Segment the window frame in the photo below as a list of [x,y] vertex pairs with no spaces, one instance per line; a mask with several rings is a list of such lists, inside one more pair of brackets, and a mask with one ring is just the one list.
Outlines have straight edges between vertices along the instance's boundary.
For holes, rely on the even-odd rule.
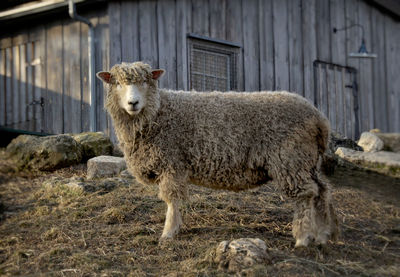
[[[193,72],[192,71],[192,58],[191,56],[193,51],[200,51],[206,53],[211,53],[215,55],[220,55],[228,57],[227,76],[227,83],[229,86],[227,91],[236,91],[240,88],[239,79],[240,72],[239,71],[239,61],[242,47],[238,44],[228,41],[202,36],[196,34],[189,33],[187,36],[187,45],[188,79],[188,86],[189,90],[194,89],[192,86],[191,76]],[[206,73],[197,72],[196,74],[206,76]],[[226,79],[216,76],[211,76],[217,79]]]

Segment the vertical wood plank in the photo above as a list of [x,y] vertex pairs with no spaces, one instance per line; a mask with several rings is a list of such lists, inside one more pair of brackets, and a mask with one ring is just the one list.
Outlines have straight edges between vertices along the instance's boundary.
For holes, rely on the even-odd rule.
[[290,79],[289,87],[290,91],[295,92],[299,94],[304,96],[303,79],[303,64],[302,49],[303,45],[302,34],[302,22],[301,13],[302,5],[301,0],[288,0],[288,22],[289,42],[289,75]]
[[[184,0],[182,0],[186,2],[186,28],[187,26],[186,32],[189,33],[193,33],[192,26],[192,1]],[[183,1],[181,0],[177,0],[177,2],[179,1]]]
[[[96,26],[95,33],[98,43],[96,49],[96,72],[109,70],[110,65],[109,62],[109,18],[107,13],[103,13],[105,14],[100,14]],[[97,130],[102,131],[109,136],[110,136],[108,125],[107,113],[104,107],[106,96],[106,88],[102,81],[96,78],[97,104]]]
[[27,130],[28,128],[27,124],[28,118],[27,119],[28,109],[28,103],[29,105],[27,94],[27,76],[26,71],[27,67],[26,58],[26,44],[21,44],[20,46],[19,44],[20,66],[20,76],[19,80],[20,92],[20,123],[19,128],[23,130]]
[[63,108],[62,103],[63,87],[62,83],[63,79],[63,74],[61,66],[63,62],[62,57],[63,44],[62,33],[62,25],[60,22],[56,22],[47,28],[47,73],[46,71],[47,78],[47,100],[45,112],[46,120],[48,122],[48,126],[50,133],[59,134],[63,132],[63,117],[62,110]]
[[315,98],[314,69],[313,62],[317,59],[316,38],[316,0],[303,0],[302,5],[302,17],[303,51],[304,80],[304,95],[311,103],[315,104]]
[[81,106],[81,128],[80,132],[85,132],[90,131],[90,99],[89,78],[89,74],[88,70],[89,66],[88,53],[88,27],[85,23],[80,23],[80,48],[81,58],[80,62],[81,94],[81,102],[80,100]]
[[6,92],[6,125],[9,126],[13,123],[13,93],[12,71],[12,47],[6,48],[6,52],[5,50],[6,56],[5,55],[6,62],[6,78],[5,82]]
[[388,107],[389,128],[389,132],[400,132],[400,66],[399,68],[400,60],[400,42],[400,34],[399,30],[400,26],[400,23],[395,21],[391,17],[386,17],[385,24],[386,50],[386,61],[387,71],[386,78],[388,93]]
[[224,0],[220,0],[218,1],[209,1],[209,17],[210,23],[209,21],[210,36],[213,38],[222,39],[226,39],[226,1]]
[[333,28],[340,29],[346,27],[345,14],[345,0],[330,0],[330,22],[331,28],[329,31],[331,38],[331,44],[332,62],[343,66],[346,65],[346,31],[339,31],[335,33],[333,32]]
[[244,78],[245,82],[244,87],[246,91],[255,91],[259,90],[260,85],[259,78],[259,56],[260,52],[259,48],[258,11],[258,0],[251,0],[246,2],[247,7],[242,10],[243,30],[244,63]]
[[[192,0],[192,22],[191,26],[192,28],[192,32],[201,35],[206,36],[210,36],[209,29],[209,1],[207,0],[200,1],[198,0]],[[216,2],[218,1],[213,1]]]
[[64,26],[64,66],[65,70],[64,75],[64,99],[63,103],[64,107],[64,132],[69,133],[77,133],[81,131],[81,89],[80,66],[81,51],[80,46],[80,23],[69,21]]
[[355,126],[356,122],[355,121],[355,115],[356,117],[354,106],[355,105],[354,100],[354,94],[353,96],[354,89],[350,87],[353,83],[354,76],[349,72],[351,71],[346,70],[344,75],[345,97],[346,103],[345,107],[346,111],[346,135],[351,138],[354,139],[359,139],[357,138],[356,137],[356,130],[357,126]]
[[13,119],[12,121],[14,128],[18,128],[18,123],[19,125],[21,117],[20,92],[20,85],[19,81],[20,77],[20,60],[19,47],[14,45],[12,48],[12,90],[13,96],[12,111]]
[[[353,27],[345,30],[346,36],[346,61],[348,65],[358,70],[359,68],[359,59],[353,59],[348,57],[348,53],[353,52],[357,52],[359,48],[361,40],[361,33],[359,28]],[[350,26],[354,24],[358,24],[358,18],[359,20],[358,11],[358,6],[359,0],[353,0],[351,1],[345,1],[345,16],[346,22],[345,26]],[[356,99],[352,98],[353,100],[358,102],[354,106],[359,106],[359,102],[360,97]],[[357,71],[356,76],[356,81],[359,85],[359,75]],[[354,126],[353,130],[357,129],[360,130],[360,126]],[[360,111],[359,108],[356,112],[359,119]],[[354,132],[353,136],[357,135]],[[354,119],[353,123],[356,124]],[[351,90],[347,90],[351,93]],[[352,80],[350,84],[352,84]]]
[[[359,71],[360,79],[359,90],[361,121],[361,131],[367,131],[374,128],[374,113],[372,99],[372,59],[360,59],[360,64]],[[371,33],[371,7],[363,1],[359,1],[359,24],[363,25],[364,31],[364,36],[367,49],[371,49],[371,42],[372,38]]]
[[319,68],[319,78],[320,76],[319,83],[319,95],[320,109],[327,118],[328,118],[329,114],[328,113],[328,106],[327,95],[328,97],[327,88],[327,73],[326,66],[324,65],[320,65]]
[[6,123],[6,70],[6,56],[5,49],[0,49],[0,126],[4,126]]
[[346,71],[347,70],[342,70],[342,83],[344,103],[344,112],[345,124],[344,122],[345,128],[345,133],[344,133],[347,137],[351,138],[353,137],[352,130],[351,115],[352,117],[353,110],[351,106],[351,90],[347,89],[345,85],[350,83],[350,81],[347,76]]
[[[121,18],[120,1],[113,1],[108,4],[109,25],[110,31],[110,67],[117,63],[120,63],[122,60],[121,36]],[[145,14],[146,12],[145,10],[141,11]]]
[[[45,33],[44,29],[41,25],[40,27],[33,29],[30,33],[30,39],[32,42],[32,60],[39,63],[33,66],[32,67],[33,74],[32,85],[33,90],[32,92],[33,96],[33,100],[37,103],[41,103],[42,92],[44,92],[46,87],[45,70],[44,71],[46,55],[45,54],[46,47],[45,40]],[[44,132],[43,119],[44,115],[43,111],[44,107],[39,104],[35,104],[37,105],[33,105],[33,115],[34,123],[33,130],[37,132]]]
[[389,129],[388,124],[389,123],[387,111],[388,111],[387,101],[387,85],[385,80],[386,76],[385,59],[385,20],[384,16],[381,12],[376,9],[372,9],[371,24],[372,32],[371,51],[378,54],[378,58],[372,61],[373,75],[373,91],[374,115],[374,125],[382,131],[386,133]]
[[121,18],[119,19],[121,22],[121,37],[122,37],[121,41],[122,61],[129,62],[133,62],[138,61],[140,56],[139,49],[139,19],[138,15],[139,9],[139,3],[136,1],[121,1]]
[[[140,50],[141,60],[149,64],[154,68],[158,68],[158,50],[157,39],[158,27],[156,10],[156,6],[157,2],[153,0],[147,1],[139,1],[139,11],[140,9],[139,18],[140,42]],[[112,40],[112,38],[109,39]]]
[[345,115],[346,117],[345,110],[344,90],[343,83],[343,69],[336,67],[334,73],[335,71],[335,85],[336,97],[337,97],[335,105],[336,105],[335,109],[335,113],[337,126],[337,130],[340,134],[345,135]]
[[236,20],[242,18],[242,0],[230,0],[226,2],[226,39],[233,42],[237,43],[242,46],[238,59],[238,81],[238,91],[244,91],[244,53],[243,48],[244,44],[243,37],[244,37],[243,30],[243,24],[242,20]]
[[184,90],[188,90],[188,77],[187,44],[187,40],[186,35],[188,28],[188,24],[187,20],[188,18],[187,13],[190,6],[186,0],[176,0],[176,48],[177,71],[176,74],[176,85],[177,89]]
[[331,62],[331,55],[330,48],[331,50],[330,36],[332,29],[330,26],[330,18],[329,5],[329,1],[322,1],[318,0],[320,1],[316,1],[316,16],[318,24],[316,25],[317,31],[317,55],[318,59],[327,62]]
[[31,131],[35,131],[34,109],[35,108],[34,99],[34,90],[33,85],[34,87],[33,76],[34,78],[33,71],[33,67],[31,64],[33,60],[33,42],[29,41],[26,45],[26,76],[27,98],[27,120],[28,118],[27,130]]
[[289,90],[289,63],[288,30],[288,5],[287,0],[273,0],[273,16],[274,38],[275,60],[275,90]]
[[[113,1],[108,4],[109,28],[110,54],[109,60],[111,68],[114,64],[121,63],[122,59],[121,36],[121,24],[120,17],[121,19],[120,1]],[[118,141],[117,140],[111,118],[112,117],[108,116],[108,121],[109,133],[110,139],[114,142]],[[141,0],[139,3],[139,8],[141,11],[139,21],[142,17],[146,17],[147,12],[144,8],[145,3]],[[146,34],[142,34],[140,31],[140,41],[145,40],[146,42]],[[142,55],[142,43],[140,46],[141,60],[145,60]],[[143,29],[143,31],[148,31],[148,29]],[[150,26],[151,21],[149,21],[148,24]],[[139,24],[139,31],[141,27]]]
[[275,86],[274,65],[274,39],[273,32],[272,9],[272,1],[259,1],[260,31],[260,90],[273,90]]
[[327,95],[328,113],[328,117],[330,121],[332,130],[338,131],[336,119],[336,104],[337,98],[335,86],[336,82],[334,66],[328,65],[326,67],[326,74],[327,90],[322,92],[323,93]]
[[175,7],[175,0],[164,0],[158,2],[157,11],[158,33],[158,44],[159,68],[165,69],[165,73],[159,82],[160,87],[172,89],[176,89],[176,73],[177,69],[176,48],[176,25],[175,18],[176,20]]

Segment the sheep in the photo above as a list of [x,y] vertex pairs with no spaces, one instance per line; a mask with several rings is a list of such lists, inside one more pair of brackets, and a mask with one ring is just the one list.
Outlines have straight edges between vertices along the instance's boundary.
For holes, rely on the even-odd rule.
[[337,220],[331,200],[331,189],[329,183],[320,176],[321,160],[327,146],[330,129],[328,120],[312,105],[304,98],[293,93],[283,91],[277,92],[266,91],[260,92],[212,92],[176,91],[158,88],[157,80],[165,73],[163,69],[152,69],[149,65],[142,62],[115,64],[110,71],[97,72],[97,77],[108,84],[108,89],[105,107],[112,118],[116,134],[124,154],[129,171],[144,185],[158,184],[159,188],[159,196],[167,205],[166,219],[160,242],[173,238],[178,232],[182,222],[179,206],[182,200],[188,199],[187,190],[189,183],[215,189],[238,191],[254,188],[275,180],[282,190],[295,204],[292,233],[296,241],[295,247],[305,246],[314,241],[318,244],[324,244],[330,239],[335,239],[338,233]]

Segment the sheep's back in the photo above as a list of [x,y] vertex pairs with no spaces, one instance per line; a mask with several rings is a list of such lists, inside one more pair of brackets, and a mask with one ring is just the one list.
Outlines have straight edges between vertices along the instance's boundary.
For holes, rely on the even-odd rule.
[[[231,183],[235,191],[243,188],[234,188],[245,181],[247,187],[253,185],[260,185],[263,179],[268,179],[270,174],[264,170],[274,162],[275,155],[289,142],[293,144],[293,138],[310,141],[311,148],[316,145],[311,137],[315,135],[316,130],[308,130],[323,118],[315,108],[303,98],[287,92],[221,93],[174,92],[161,90],[161,106],[154,125],[154,143],[160,153],[174,165],[190,172],[192,180],[201,184],[208,179],[211,183],[206,186],[218,187],[217,182],[224,189],[227,181]],[[317,158],[315,154],[306,153],[305,157]]]

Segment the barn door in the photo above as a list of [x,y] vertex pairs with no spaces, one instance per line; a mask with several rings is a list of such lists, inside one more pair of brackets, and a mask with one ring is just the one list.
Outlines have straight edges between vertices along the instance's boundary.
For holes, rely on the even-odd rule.
[[41,120],[43,115],[43,99],[40,93],[40,87],[37,85],[39,76],[37,71],[41,64],[40,57],[36,57],[37,51],[35,48],[35,42],[29,41],[18,41],[11,43],[0,50],[0,126],[8,128],[33,132],[42,132]]
[[314,68],[315,90],[315,106],[330,120],[332,131],[337,132],[350,138],[355,139],[359,137],[359,118],[358,95],[356,76],[356,69],[349,67],[342,66],[319,61],[314,61]]

